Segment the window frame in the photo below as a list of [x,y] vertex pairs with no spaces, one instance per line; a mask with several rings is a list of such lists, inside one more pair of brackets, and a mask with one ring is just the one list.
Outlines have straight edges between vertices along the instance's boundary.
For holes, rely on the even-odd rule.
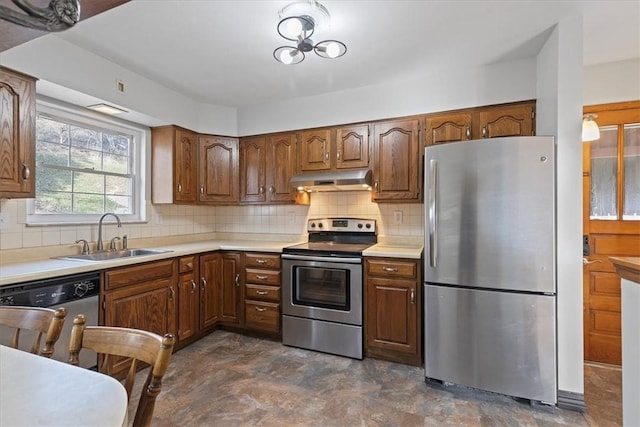
[[[52,100],[38,98],[36,102],[36,120],[42,115],[53,119],[80,126],[85,126],[119,134],[126,134],[132,137],[134,159],[132,163],[133,177],[133,187],[132,196],[133,214],[117,214],[123,223],[141,223],[148,222],[146,215],[146,166],[147,160],[145,155],[147,144],[150,138],[150,131],[147,127],[79,107]],[[27,200],[26,213],[26,226],[57,225],[94,225],[103,214],[35,214],[35,198]],[[36,175],[39,169],[36,165]]]

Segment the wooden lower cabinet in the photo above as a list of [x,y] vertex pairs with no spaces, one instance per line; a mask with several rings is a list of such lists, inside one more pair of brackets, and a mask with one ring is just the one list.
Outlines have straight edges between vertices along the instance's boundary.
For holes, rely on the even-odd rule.
[[198,270],[197,265],[197,256],[188,256],[179,258],[178,302],[177,321],[177,342],[179,343],[192,337],[198,332],[199,326],[199,312],[198,308],[199,302],[199,288],[196,282],[197,278],[196,275]]
[[221,256],[217,253],[204,254],[199,256],[200,280],[200,295],[199,318],[199,326],[200,330],[205,330],[218,324],[220,317],[220,288]]
[[[176,292],[176,285],[178,277],[176,261],[172,259],[113,269],[105,272],[103,279],[103,324],[107,326],[127,327],[149,331],[161,335],[168,333],[176,334],[176,317],[178,296]],[[112,358],[106,372],[112,375],[118,375],[128,368],[123,358]]]
[[244,326],[243,284],[242,271],[242,258],[241,253],[235,252],[223,252],[221,255],[221,271],[219,275],[221,279],[220,294],[220,323],[224,325],[233,326]]
[[279,334],[281,326],[281,309],[280,304],[281,292],[281,267],[279,254],[251,253],[245,253],[245,327],[249,330]]
[[422,366],[421,313],[422,308],[421,297],[421,277],[419,260],[396,259],[390,258],[372,258],[366,257],[365,262],[365,353],[367,357],[371,357],[418,366]]

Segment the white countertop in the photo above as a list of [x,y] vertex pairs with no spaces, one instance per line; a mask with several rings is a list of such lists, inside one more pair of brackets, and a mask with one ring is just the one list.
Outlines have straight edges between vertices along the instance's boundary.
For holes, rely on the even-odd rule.
[[0,426],[35,426],[39,425],[60,426],[123,426],[127,418],[127,398],[125,388],[114,378],[89,370],[8,347],[0,345]]
[[[220,250],[251,252],[249,251],[281,253],[283,248],[298,243],[290,241],[223,240],[211,240],[189,243],[171,244],[159,246],[146,247],[146,249],[167,250],[171,252],[104,261],[92,262],[79,260],[45,259],[7,264],[0,266],[0,286],[74,274],[101,270],[146,262]],[[419,259],[422,252],[422,245],[418,244],[401,245],[385,243],[372,246],[363,252],[364,256],[407,258]]]

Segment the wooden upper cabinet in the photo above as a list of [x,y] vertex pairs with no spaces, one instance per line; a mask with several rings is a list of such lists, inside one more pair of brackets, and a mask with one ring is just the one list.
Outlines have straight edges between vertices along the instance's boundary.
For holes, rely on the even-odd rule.
[[297,156],[296,137],[295,133],[284,133],[270,136],[267,142],[267,165],[266,182],[268,194],[267,200],[271,202],[281,202],[292,203],[296,202],[297,193],[296,189],[292,187],[290,182],[297,169]]
[[151,129],[151,202],[158,203],[194,204],[198,201],[198,176],[197,172],[198,160],[198,139],[195,133],[177,126],[163,126]]
[[266,188],[266,137],[262,136],[242,138],[240,140],[240,203],[265,202],[267,197]]
[[462,141],[471,139],[472,113],[447,113],[441,114],[426,115],[425,119],[425,139],[424,146],[453,142]]
[[391,201],[396,202],[419,200],[421,146],[419,137],[420,119],[407,119],[374,123],[373,170],[374,188],[372,194],[372,201],[377,202]]
[[340,127],[309,130],[299,132],[299,143],[300,161],[299,170],[302,172],[357,168],[367,168],[369,164],[369,124],[360,124]]
[[355,168],[365,168],[369,166],[369,135],[370,129],[369,125],[354,125],[350,126],[340,127],[335,130],[336,134],[336,169]]
[[199,183],[200,187],[199,196],[199,202],[207,203],[233,204],[239,202],[239,182],[238,163],[239,141],[235,138],[206,135],[199,135],[199,168],[200,176]]
[[300,171],[318,171],[331,169],[331,129],[317,129],[315,130],[303,131],[299,133],[300,139],[300,153],[301,157],[300,166]]
[[478,112],[479,138],[489,138],[515,136],[529,136],[534,135],[535,103],[528,103],[506,106],[500,106],[483,108]]
[[35,78],[0,67],[0,198],[35,198],[35,122],[36,118],[35,99]]

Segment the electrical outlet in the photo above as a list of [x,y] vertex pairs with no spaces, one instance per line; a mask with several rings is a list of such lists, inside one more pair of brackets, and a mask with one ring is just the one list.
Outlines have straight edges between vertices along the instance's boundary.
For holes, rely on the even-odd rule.
[[163,223],[163,215],[161,213],[157,213],[155,216],[155,223],[158,225],[162,225]]
[[399,210],[398,211],[394,211],[394,223],[398,225],[402,224],[403,222],[403,211]]
[[9,228],[9,217],[7,213],[0,213],[0,230],[5,230]]

